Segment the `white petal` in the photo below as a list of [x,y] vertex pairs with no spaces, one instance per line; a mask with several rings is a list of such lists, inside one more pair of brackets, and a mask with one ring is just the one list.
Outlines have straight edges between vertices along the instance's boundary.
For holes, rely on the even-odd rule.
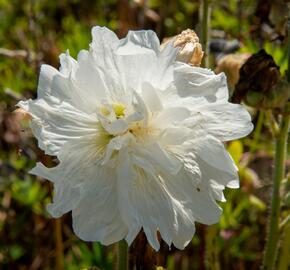
[[167,108],[161,111],[156,117],[152,119],[152,125],[160,129],[171,127],[175,127],[177,125],[182,124],[180,123],[190,116],[190,112],[188,109],[180,107],[174,107],[172,108]]
[[[153,31],[129,31],[125,39],[120,40],[118,47],[115,52],[115,56],[117,64],[117,68],[119,71],[123,87],[128,89],[131,88],[140,93],[141,87],[142,82],[151,82],[154,75],[155,77],[154,71],[158,69],[157,64],[158,64],[159,46],[159,41],[156,35]],[[150,69],[147,67],[150,66]]]
[[134,184],[131,188],[131,202],[136,209],[136,213],[138,213],[138,219],[142,225],[145,233],[149,242],[154,249],[157,250],[159,249],[159,243],[157,239],[157,230],[159,230],[161,234],[163,239],[170,245],[172,241],[173,234],[176,223],[174,210],[171,199],[164,191],[161,187],[157,182],[159,180],[154,179],[149,176],[147,177],[139,174],[139,176],[135,179]]
[[177,231],[173,238],[173,242],[174,246],[181,250],[183,250],[191,241],[195,233],[195,228],[194,219],[185,215],[178,215],[178,221],[177,219],[178,225]]
[[100,114],[98,114],[98,118],[102,124],[103,128],[110,134],[114,135],[118,135],[123,133],[128,129],[128,125],[126,121],[122,119],[118,119],[111,121],[107,118],[103,116]]
[[129,31],[126,38],[120,40],[120,44],[117,50],[117,53],[122,55],[139,54],[150,53],[150,51],[152,51],[156,53],[159,53],[160,42],[155,32],[151,31],[152,30],[146,31],[142,30],[140,31]]
[[148,122],[149,114],[148,109],[144,101],[140,95],[136,92],[134,90],[133,95],[136,101],[133,105],[134,105],[135,112],[141,114],[143,118],[144,125],[147,126]]
[[71,144],[66,144],[61,153],[61,161],[59,165],[53,168],[47,168],[40,164],[30,172],[49,179],[54,182],[54,194],[53,203],[47,206],[48,210],[52,216],[58,217],[71,210],[73,211],[73,227],[76,234],[82,239],[88,241],[99,241],[106,245],[114,243],[124,238],[128,231],[121,218],[117,207],[116,186],[116,180],[115,171],[98,164],[98,149],[94,146],[93,141],[84,140]]
[[219,221],[222,210],[216,203],[211,195],[208,191],[206,184],[207,183],[203,183],[198,172],[194,173],[186,168],[182,169],[175,178],[168,176],[167,175],[165,183],[170,193],[177,201],[182,203],[185,210],[188,216],[192,216],[196,221],[209,225]]
[[[54,183],[54,194],[53,203],[47,206],[49,213],[54,217],[58,217],[73,209],[83,195],[83,192],[86,190],[88,181],[95,180],[96,170],[96,165],[98,149],[91,138],[83,138],[80,142],[68,143],[64,146],[60,155],[60,164],[52,168],[47,168],[40,163],[31,171],[31,173],[47,179]],[[80,161],[82,162],[80,166]]]
[[184,142],[191,139],[191,137],[192,133],[190,129],[185,127],[179,128],[181,127],[171,127],[163,130],[160,134],[158,139],[162,145],[167,146],[176,145],[180,145]]
[[215,181],[211,179],[210,178],[209,184],[210,182],[210,189],[212,190],[210,190],[215,200],[216,200],[220,201],[225,202],[226,200],[223,193],[224,187],[224,185],[219,184]]
[[225,186],[234,187],[237,183],[238,177],[237,168],[233,160],[229,154],[225,149],[223,144],[215,138],[209,135],[192,144],[194,145],[194,152],[196,156],[196,160],[199,164],[202,174],[207,178],[215,180],[216,182]]
[[253,124],[251,123],[251,119],[250,115],[242,105],[229,103],[222,103],[210,104],[202,106],[198,112],[201,118],[200,123],[201,127],[206,130],[211,134],[222,141],[232,140],[244,137],[250,133],[253,129]]
[[118,38],[114,32],[105,27],[102,27],[97,26],[93,27],[91,32],[92,32],[93,41],[92,42],[90,45],[91,49],[98,53],[102,53],[104,49],[110,50],[115,48],[117,47],[119,43],[119,39]]
[[104,71],[95,64],[93,57],[90,52],[86,51],[87,50],[82,50],[78,55],[78,67],[75,72],[75,78],[76,82],[79,87],[84,93],[88,97],[87,104],[89,106],[94,107],[95,104],[100,104],[101,100],[108,98],[109,94],[108,81],[110,78],[104,74]]
[[100,167],[95,169],[95,175],[86,184],[86,189],[82,198],[72,211],[74,232],[83,240],[88,241],[98,241],[105,245],[109,245],[124,239],[128,231],[122,220],[118,209],[116,191],[116,180],[113,172]]
[[[60,57],[61,66],[60,69],[60,73],[55,75],[52,81],[51,86],[51,94],[60,100],[65,101],[69,103],[73,106],[87,113],[91,113],[96,111],[96,106],[98,103],[98,96],[96,95],[97,91],[86,88],[81,83],[82,81],[78,75],[80,69],[85,71],[83,73],[87,72],[88,69],[79,66],[78,62],[70,56],[68,52],[65,54],[61,54]],[[93,78],[99,74],[94,73]],[[92,82],[88,79],[88,83]]]
[[114,151],[118,151],[122,149],[123,147],[127,147],[130,140],[133,139],[133,135],[132,135],[129,133],[126,134],[121,136],[117,136],[111,139],[109,143],[107,144],[104,158],[102,162],[102,164],[103,164],[107,163],[110,159]]
[[161,111],[163,108],[162,103],[156,91],[150,83],[143,83],[142,86],[142,97],[144,100],[144,101],[148,107],[151,112],[154,113]]
[[[238,173],[236,168],[232,166],[226,170],[225,167],[218,168],[209,163],[204,161],[200,158],[196,157],[196,159],[198,162],[203,178],[207,181],[211,180],[211,179],[224,186],[235,189],[240,187],[239,186],[239,178]],[[221,159],[225,159],[227,158],[223,158]]]
[[176,175],[180,169],[181,169],[182,165],[181,161],[175,157],[172,153],[168,152],[161,147],[158,143],[156,143],[149,145],[145,146],[145,144],[142,148],[138,149],[138,154],[145,159],[152,161],[162,170],[169,172],[171,174]]
[[138,214],[135,209],[133,204],[131,204],[130,190],[134,184],[134,181],[136,177],[135,169],[134,171],[133,169],[130,155],[128,153],[128,149],[121,149],[118,156],[120,163],[119,161],[118,165],[116,169],[117,173],[117,188],[118,208],[120,212],[123,221],[128,228],[128,233],[126,237],[126,241],[130,244],[134,239],[137,235],[140,230],[142,225],[138,219]]
[[[228,95],[228,91],[226,79],[225,75],[222,73],[216,75],[211,71],[203,68],[195,67],[185,64],[177,63],[175,67],[174,73],[175,79],[174,83],[175,83],[178,93],[180,97],[185,98],[191,97],[199,100],[199,104],[207,103],[211,103],[217,101],[227,101],[229,96]],[[203,102],[202,99],[206,99]]]
[[59,71],[51,66],[43,64],[41,66],[38,85],[37,92],[37,94],[38,98],[42,98],[46,96],[51,94],[52,91],[51,88],[53,77],[58,74],[59,74]]
[[98,127],[97,119],[82,112],[73,107],[68,103],[62,102],[52,97],[48,97],[45,99],[39,99],[34,101],[30,100],[20,102],[16,105],[27,111],[32,116],[31,127],[34,134],[38,140],[39,146],[42,149],[48,154],[53,155],[57,155],[60,149],[67,141],[79,138],[86,135],[93,134],[97,134],[99,128]]
[[84,112],[89,113],[95,112],[97,109],[95,103],[90,102],[94,99],[88,100],[90,99],[89,95],[80,88],[77,84],[75,79],[71,73],[68,77],[67,77],[60,73],[54,76],[52,82],[51,86],[52,92],[51,90],[51,95],[55,97],[60,101],[64,101],[70,104],[74,107]]
[[161,52],[158,56],[158,59],[156,69],[152,68],[152,73],[151,79],[150,81],[153,86],[158,89],[163,90],[167,89],[174,79],[174,68],[173,63],[175,62],[176,56],[178,52],[178,48],[174,48],[172,42],[169,42],[166,46]]
[[77,61],[70,56],[68,50],[64,55],[64,53],[59,56],[61,65],[60,67],[60,71],[65,77],[69,77],[74,70],[76,69],[77,65]]
[[60,72],[48,65],[42,65],[40,73],[39,81],[38,86],[38,98],[50,99],[51,95],[61,101],[65,101],[69,103],[73,106],[83,111],[87,112],[96,109],[88,106],[88,102],[93,99],[86,99],[87,95],[81,93],[81,89],[79,89],[75,83],[74,76],[74,71],[77,69],[78,63],[66,53],[60,56],[61,62]]

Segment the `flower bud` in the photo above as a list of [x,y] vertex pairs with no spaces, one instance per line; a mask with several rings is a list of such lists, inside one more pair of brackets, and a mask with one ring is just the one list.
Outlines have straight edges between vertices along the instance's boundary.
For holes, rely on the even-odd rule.
[[163,49],[169,42],[173,42],[173,46],[179,48],[179,51],[177,55],[176,60],[182,62],[190,64],[194,66],[200,66],[201,62],[204,52],[202,51],[202,47],[200,43],[199,44],[199,39],[195,32],[190,29],[189,29],[182,31],[179,35],[166,39],[161,45],[161,49]]

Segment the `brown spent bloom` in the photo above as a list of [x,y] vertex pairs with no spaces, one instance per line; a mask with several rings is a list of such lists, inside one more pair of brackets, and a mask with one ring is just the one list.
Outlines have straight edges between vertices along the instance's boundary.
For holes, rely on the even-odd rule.
[[240,77],[238,83],[236,84],[234,93],[232,99],[232,101],[236,103],[245,102],[247,105],[261,109],[274,109],[283,108],[289,99],[290,93],[290,86],[286,79],[282,78],[279,71],[279,68],[276,64],[272,56],[266,53],[265,50],[261,50],[257,53],[252,55],[243,65],[240,70]]
[[195,32],[191,29],[187,29],[187,30],[182,31],[179,35],[169,38],[164,39],[163,43],[161,45],[161,49],[163,49],[169,42],[173,42],[173,45],[176,49],[176,47],[180,48],[176,58],[176,60],[182,62],[190,64],[194,66],[200,66],[202,58],[204,54],[201,44],[199,43],[199,39]]

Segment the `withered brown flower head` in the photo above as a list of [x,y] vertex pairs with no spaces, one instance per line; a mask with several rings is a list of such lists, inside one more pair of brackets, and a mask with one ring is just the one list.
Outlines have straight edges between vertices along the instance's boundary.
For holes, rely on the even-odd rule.
[[[257,53],[252,55],[244,64],[240,70],[240,77],[238,83],[236,84],[234,93],[232,98],[232,102],[239,103],[243,101],[250,106],[260,108],[265,108],[265,109],[281,107],[287,101],[288,97],[287,98],[288,87],[280,87],[284,82],[282,84],[279,68],[276,64],[272,56],[268,54],[262,49]],[[286,92],[283,90],[284,88]]]

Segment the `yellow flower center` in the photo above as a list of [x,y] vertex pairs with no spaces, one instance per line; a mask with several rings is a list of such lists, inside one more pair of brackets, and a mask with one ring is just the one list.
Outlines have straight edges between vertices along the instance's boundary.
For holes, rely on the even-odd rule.
[[[125,115],[125,111],[126,107],[123,104],[119,103],[112,103],[112,107],[115,113],[117,118],[120,118],[124,116]],[[101,113],[105,116],[109,115],[110,113],[109,111],[106,107],[102,107],[101,109]]]

